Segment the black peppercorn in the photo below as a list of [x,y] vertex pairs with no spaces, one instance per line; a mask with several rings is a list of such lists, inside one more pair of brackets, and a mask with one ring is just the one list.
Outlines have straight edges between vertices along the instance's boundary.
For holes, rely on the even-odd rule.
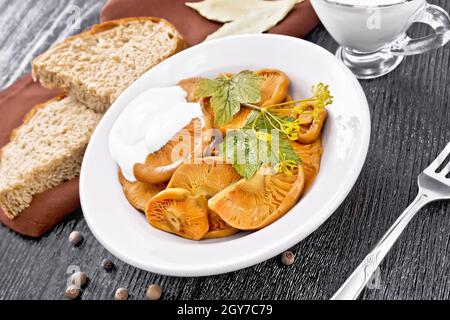
[[102,268],[106,270],[107,271],[109,271],[113,269],[114,265],[114,264],[111,260],[107,259],[103,259],[101,263]]

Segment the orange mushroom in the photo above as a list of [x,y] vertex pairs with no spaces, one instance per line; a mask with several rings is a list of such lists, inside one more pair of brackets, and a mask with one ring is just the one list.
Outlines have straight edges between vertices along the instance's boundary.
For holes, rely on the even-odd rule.
[[225,189],[217,194],[208,201],[208,206],[211,211],[218,215],[229,225],[237,229],[244,230],[255,230],[263,228],[276,220],[286,213],[298,200],[301,195],[305,181],[305,175],[302,167],[299,168],[297,173],[290,175],[280,173],[276,174],[264,175],[263,173],[268,171],[268,165],[263,165],[259,171],[251,179],[247,180],[243,179]]

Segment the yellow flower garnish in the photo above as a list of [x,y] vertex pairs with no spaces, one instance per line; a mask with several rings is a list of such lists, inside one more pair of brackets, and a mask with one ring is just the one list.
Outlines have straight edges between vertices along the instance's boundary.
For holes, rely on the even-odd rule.
[[294,114],[299,115],[312,107],[313,111],[312,118],[314,119],[317,117],[319,110],[324,108],[329,105],[333,103],[333,97],[330,93],[329,86],[322,83],[312,86],[312,90],[313,96],[307,99],[289,101],[265,107],[264,109],[266,110],[270,109],[270,111],[275,113],[284,115],[289,114]]
[[287,175],[292,175],[294,171],[298,169],[298,166],[296,162],[292,160],[281,160],[280,162],[276,164],[275,169],[278,173],[283,173]]
[[324,85],[323,83],[320,83],[315,86],[313,84],[312,89],[314,96],[311,98],[316,101],[315,106],[317,108],[324,108],[328,105],[332,104],[333,102],[333,96],[331,96],[328,85]]
[[307,110],[306,106],[305,104],[301,105],[303,104],[299,105],[293,108],[294,113],[298,114],[298,115],[302,113]]
[[283,121],[283,122],[280,129],[281,129],[281,132],[285,134],[289,140],[294,141],[298,139],[298,134],[300,130],[300,123],[298,119],[294,121]]

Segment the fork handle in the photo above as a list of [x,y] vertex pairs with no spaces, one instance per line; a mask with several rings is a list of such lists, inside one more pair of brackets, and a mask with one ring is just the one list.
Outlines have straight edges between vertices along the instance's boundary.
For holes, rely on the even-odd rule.
[[419,193],[415,199],[390,228],[372,251],[367,255],[363,261],[330,300],[352,300],[356,299],[369,281],[383,259],[389,251],[395,242],[411,220],[422,207],[432,201],[427,195]]

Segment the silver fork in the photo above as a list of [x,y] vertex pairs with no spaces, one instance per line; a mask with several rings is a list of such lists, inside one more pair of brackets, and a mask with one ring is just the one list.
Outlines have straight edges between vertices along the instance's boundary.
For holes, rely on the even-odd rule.
[[411,220],[422,207],[434,201],[441,200],[450,199],[450,179],[445,177],[450,173],[450,161],[442,170],[438,170],[446,159],[450,154],[450,142],[439,155],[418,177],[419,192],[415,199],[390,228],[376,246],[366,257],[331,299],[334,300],[349,300],[356,299],[367,284],[383,259]]

